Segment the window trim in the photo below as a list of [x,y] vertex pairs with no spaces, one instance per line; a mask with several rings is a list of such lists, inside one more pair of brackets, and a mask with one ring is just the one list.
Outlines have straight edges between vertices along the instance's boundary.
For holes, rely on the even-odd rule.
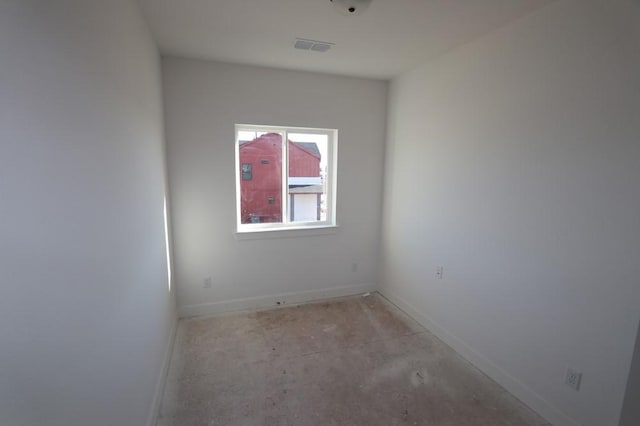
[[[236,210],[236,230],[237,234],[246,233],[281,231],[300,231],[336,227],[337,171],[338,129],[312,128],[285,126],[259,125],[247,124],[235,124],[235,156]],[[283,221],[279,223],[241,223],[242,216],[241,203],[241,192],[242,172],[240,162],[240,140],[239,131],[253,131],[257,132],[264,131],[281,134],[283,143],[282,156],[282,213]],[[327,216],[325,221],[299,222],[289,222],[290,212],[290,206],[288,190],[289,154],[288,133],[301,133],[327,135],[328,139],[327,154],[327,177],[329,181],[326,186],[327,190],[326,199]]]

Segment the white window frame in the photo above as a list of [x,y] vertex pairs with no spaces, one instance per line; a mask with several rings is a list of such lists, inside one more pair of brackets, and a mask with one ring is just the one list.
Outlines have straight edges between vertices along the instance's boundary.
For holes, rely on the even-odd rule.
[[[236,212],[237,226],[237,233],[244,233],[329,228],[336,227],[337,162],[338,130],[334,129],[313,128],[282,126],[235,124],[235,131]],[[270,132],[282,134],[282,196],[282,223],[241,223],[241,185],[240,144],[239,131]],[[290,212],[290,205],[288,193],[288,133],[299,133],[327,135],[328,139],[327,155],[328,159],[327,166],[327,191],[325,199],[326,205],[326,220],[306,222],[289,222]]]

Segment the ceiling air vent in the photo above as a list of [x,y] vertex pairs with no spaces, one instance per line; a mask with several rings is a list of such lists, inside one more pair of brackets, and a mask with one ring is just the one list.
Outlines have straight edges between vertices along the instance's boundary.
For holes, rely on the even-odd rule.
[[303,39],[297,38],[295,42],[294,47],[297,49],[305,50],[309,50],[317,52],[325,52],[331,49],[334,43],[319,41],[315,40]]

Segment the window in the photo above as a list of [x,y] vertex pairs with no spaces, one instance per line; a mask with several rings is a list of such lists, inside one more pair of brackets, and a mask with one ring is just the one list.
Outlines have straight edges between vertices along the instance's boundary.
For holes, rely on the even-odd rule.
[[298,229],[335,226],[335,211],[337,144],[337,129],[320,129],[243,125],[236,125],[236,181],[237,203],[237,224],[239,232],[263,231],[287,229]]
[[242,180],[252,180],[252,164],[249,164],[246,163],[242,164]]

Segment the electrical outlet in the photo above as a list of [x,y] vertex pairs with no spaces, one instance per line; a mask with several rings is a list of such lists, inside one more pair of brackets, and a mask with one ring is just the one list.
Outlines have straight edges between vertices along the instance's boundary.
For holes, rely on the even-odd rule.
[[437,266],[436,269],[436,278],[441,279],[443,279],[443,266]]
[[208,289],[212,288],[212,278],[210,277],[206,277],[203,281],[203,288]]
[[358,269],[358,263],[355,263],[355,262],[351,264],[351,272],[356,273]]
[[570,387],[577,391],[579,390],[581,382],[582,377],[582,373],[579,371],[570,367],[567,370],[565,380],[565,384]]

